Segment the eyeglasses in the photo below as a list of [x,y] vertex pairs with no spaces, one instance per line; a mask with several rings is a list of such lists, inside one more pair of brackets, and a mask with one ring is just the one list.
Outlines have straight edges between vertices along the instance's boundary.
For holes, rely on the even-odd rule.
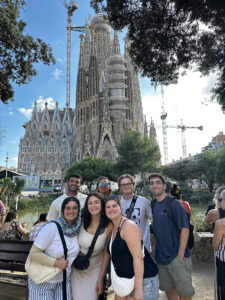
[[131,185],[133,185],[133,183],[129,182],[131,183],[120,184],[120,187],[127,187]]
[[109,186],[109,183],[107,182],[103,182],[105,183],[98,183],[98,187],[102,187],[105,186],[105,187]]

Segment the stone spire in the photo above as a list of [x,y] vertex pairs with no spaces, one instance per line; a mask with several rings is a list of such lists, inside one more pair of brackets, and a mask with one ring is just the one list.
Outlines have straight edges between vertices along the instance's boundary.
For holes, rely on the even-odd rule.
[[120,45],[118,37],[118,33],[116,30],[114,33],[113,44],[112,51],[112,55],[120,55]]
[[85,71],[84,52],[84,46],[83,41],[84,37],[82,33],[80,36],[80,53],[78,71],[77,77],[76,94],[76,106],[79,103],[84,101],[86,97],[86,92]]
[[158,145],[157,138],[156,129],[155,129],[153,120],[151,117],[151,121],[149,134],[149,138],[151,141],[153,145]]
[[147,126],[146,115],[145,117],[144,130],[144,136],[147,137],[148,137],[148,130]]
[[91,54],[89,62],[89,72],[88,79],[89,77],[88,84],[89,98],[97,94],[99,90],[98,69],[98,65],[96,53],[95,36],[95,31],[94,24],[92,24],[92,33],[91,50]]
[[90,49],[91,45],[90,40],[90,28],[89,21],[87,18],[86,23],[85,35],[84,44],[84,51],[83,55],[84,59],[84,65],[86,72],[88,69],[89,65]]

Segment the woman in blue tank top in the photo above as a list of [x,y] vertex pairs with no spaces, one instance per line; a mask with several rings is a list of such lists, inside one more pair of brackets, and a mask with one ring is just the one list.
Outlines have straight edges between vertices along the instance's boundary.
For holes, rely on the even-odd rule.
[[143,266],[142,243],[142,235],[140,230],[136,224],[130,220],[125,218],[122,214],[122,209],[121,209],[119,196],[113,195],[105,198],[105,208],[107,217],[112,221],[113,225],[113,230],[110,243],[109,250],[116,275],[120,278],[126,278],[130,279],[134,277],[134,285],[133,298],[129,297],[130,292],[126,293],[126,289],[124,292],[127,295],[123,297],[116,295],[116,300],[129,300],[127,299],[143,300],[143,296],[142,285],[144,266]]

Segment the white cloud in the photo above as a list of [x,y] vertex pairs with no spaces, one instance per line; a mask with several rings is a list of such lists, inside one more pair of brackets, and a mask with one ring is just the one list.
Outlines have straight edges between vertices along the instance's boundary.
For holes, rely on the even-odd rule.
[[14,113],[10,111],[9,114],[10,115],[14,115]]
[[53,73],[52,73],[56,80],[60,79],[60,78],[63,74],[63,73],[60,69],[56,68]]
[[32,109],[31,108],[29,109],[22,108],[18,108],[18,111],[27,118],[29,119],[31,117],[32,113]]
[[[37,108],[39,111],[39,109],[43,110],[45,108],[45,104],[47,101],[47,105],[48,109],[52,109],[55,108],[55,103],[52,97],[50,97],[45,99],[44,100],[42,96],[40,96],[39,99],[36,100],[37,104]],[[31,108],[25,109],[27,108],[18,108],[18,111],[27,118],[29,119],[31,118],[34,105],[34,103],[33,103]]]
[[18,162],[18,157],[12,157],[11,160],[15,162]]
[[[199,73],[188,72],[186,76],[181,77],[177,85],[171,85],[167,87],[164,87],[164,96],[165,110],[168,114],[167,119],[167,125],[180,125],[182,119],[185,126],[198,126],[203,125],[203,132],[196,129],[187,129],[185,133],[186,139],[187,153],[195,154],[201,152],[201,148],[207,145],[211,141],[212,137],[216,135],[221,131],[225,132],[225,115],[223,114],[219,105],[205,100],[210,98],[210,91],[215,83],[215,76],[201,77]],[[143,107],[148,123],[149,123],[152,116],[154,124],[161,125],[161,118],[160,120],[162,102],[162,98],[158,91],[154,93],[148,90],[146,84],[145,85],[142,94]],[[180,130],[173,128],[167,128],[168,143],[169,161],[173,159],[178,159],[182,156],[181,135]],[[162,129],[157,127],[157,135],[162,155],[163,155],[163,146]],[[150,89],[150,83],[148,87]]]
[[[48,109],[52,109],[55,108],[55,103],[52,97],[50,97],[45,99],[44,100],[42,96],[40,96],[39,99],[36,100],[37,104],[37,108],[43,110],[45,108],[45,104],[47,101],[47,105]],[[34,105],[33,103],[32,108]]]
[[9,141],[10,144],[17,145],[19,144],[19,139],[16,139]]

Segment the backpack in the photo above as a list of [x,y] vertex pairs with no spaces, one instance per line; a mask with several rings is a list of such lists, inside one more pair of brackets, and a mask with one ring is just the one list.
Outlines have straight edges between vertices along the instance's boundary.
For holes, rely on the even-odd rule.
[[[172,207],[172,201],[177,200],[176,198],[171,196],[167,196],[168,199],[166,205],[166,209],[167,215],[169,218],[173,223],[176,227],[178,227],[175,219]],[[189,224],[189,235],[188,239],[187,246],[189,249],[192,249],[194,245],[194,227],[191,223],[190,225],[190,215],[189,213],[185,211],[186,212]],[[151,202],[151,206],[152,212],[155,204],[157,200],[155,199],[154,198]]]

